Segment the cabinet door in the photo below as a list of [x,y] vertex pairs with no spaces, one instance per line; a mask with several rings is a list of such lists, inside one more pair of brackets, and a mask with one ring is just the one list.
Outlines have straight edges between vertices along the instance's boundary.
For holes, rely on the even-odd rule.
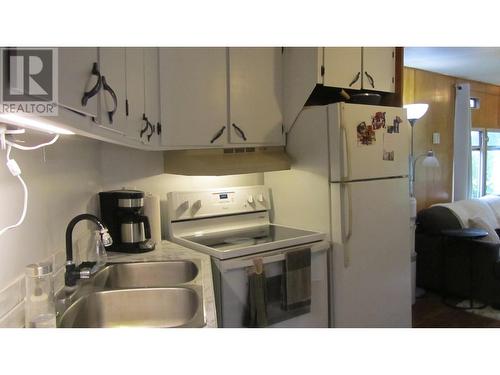
[[[126,135],[127,131],[126,108],[126,78],[125,55],[125,48],[109,47],[104,48],[99,48],[99,59],[101,72],[103,79],[103,86],[100,92],[99,122],[101,125],[114,130],[122,135]],[[109,87],[107,91],[104,86],[104,80]],[[112,92],[116,97],[116,103],[114,103]],[[112,110],[115,110],[114,115],[109,115]]]
[[281,48],[229,48],[230,112],[230,142],[248,144],[283,144],[282,127],[283,123],[282,108],[282,57]]
[[163,145],[173,147],[206,147],[221,146],[227,144],[227,63],[226,48],[160,48],[160,76],[161,120],[162,128],[161,139]]
[[145,106],[145,112],[150,122],[155,128],[155,133],[153,134],[149,143],[155,146],[159,146],[159,135],[161,135],[160,110],[160,96],[159,73],[159,63],[158,48],[144,48],[144,60]]
[[362,75],[361,67],[362,57],[362,49],[359,47],[333,47],[331,48],[324,48],[324,75],[323,80],[324,86],[344,88],[355,89],[361,89]]
[[[145,78],[144,63],[143,48],[125,48],[125,55],[126,79],[126,110],[127,126],[126,133],[128,137],[138,140],[141,139],[140,132],[144,125],[143,116],[145,112]],[[148,140],[145,133],[142,138],[143,139]],[[146,134],[150,134],[148,130]]]
[[[99,94],[95,88],[98,81],[98,59],[97,48],[58,48],[59,64],[58,63],[59,72],[58,80],[59,82],[59,104],[70,109],[74,110],[92,117],[96,117],[98,112],[98,102]],[[94,94],[86,100],[85,104],[81,102],[86,91]],[[92,72],[94,64],[96,64],[97,71]]]
[[395,48],[387,47],[365,47],[363,50],[363,81],[362,88],[366,89],[384,92],[395,92]]

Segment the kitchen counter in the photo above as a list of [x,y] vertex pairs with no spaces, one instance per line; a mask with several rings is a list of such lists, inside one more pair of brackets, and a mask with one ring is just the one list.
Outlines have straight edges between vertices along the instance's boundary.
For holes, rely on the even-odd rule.
[[150,252],[135,254],[131,254],[112,252],[108,252],[108,262],[114,263],[131,262],[165,261],[166,260],[179,260],[198,259],[201,263],[201,267],[203,290],[203,299],[206,324],[206,328],[217,328],[217,318],[210,256],[182,246],[169,241],[163,240],[160,245],[157,244],[156,249]]
[[[144,253],[133,254],[113,252],[107,252],[107,264],[143,262],[168,261],[177,260],[190,260],[198,263],[198,276],[196,277],[198,288],[202,287],[203,301],[203,312],[205,324],[203,328],[217,328],[217,317],[210,258],[208,255],[187,248],[168,241],[162,241],[155,250]],[[78,295],[74,296],[72,291],[68,296],[64,290],[61,289],[60,296],[56,296],[56,308],[60,314],[79,298]],[[80,287],[79,291],[85,293],[88,291],[80,288],[94,287],[91,284],[87,284],[85,281]]]

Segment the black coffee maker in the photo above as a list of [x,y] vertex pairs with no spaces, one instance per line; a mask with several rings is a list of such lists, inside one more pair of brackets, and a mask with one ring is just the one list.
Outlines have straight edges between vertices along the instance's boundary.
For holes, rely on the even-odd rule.
[[155,242],[151,240],[151,231],[148,217],[144,215],[144,192],[136,190],[114,190],[116,191],[99,192],[100,199],[101,219],[107,227],[113,239],[113,244],[107,249],[111,251],[133,253],[139,253],[154,250],[155,246]]

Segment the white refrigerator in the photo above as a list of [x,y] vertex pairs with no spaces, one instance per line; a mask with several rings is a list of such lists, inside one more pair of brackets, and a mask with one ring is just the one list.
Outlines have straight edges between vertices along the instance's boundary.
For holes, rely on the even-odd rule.
[[292,160],[292,170],[265,173],[264,182],[272,189],[273,219],[275,223],[299,227],[328,233],[332,244],[330,267],[330,326],[335,327],[411,327],[411,272],[408,161],[410,138],[410,130],[405,111],[401,108],[342,103],[304,108],[287,135],[287,152]]

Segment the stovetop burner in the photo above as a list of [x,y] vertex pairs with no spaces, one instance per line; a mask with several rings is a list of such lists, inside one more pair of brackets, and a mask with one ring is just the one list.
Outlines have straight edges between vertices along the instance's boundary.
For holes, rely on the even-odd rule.
[[210,233],[181,237],[185,240],[209,247],[218,251],[229,251],[261,244],[269,244],[275,242],[298,238],[316,234],[313,232],[280,226],[269,224],[271,225],[258,226],[239,229],[235,230]]

